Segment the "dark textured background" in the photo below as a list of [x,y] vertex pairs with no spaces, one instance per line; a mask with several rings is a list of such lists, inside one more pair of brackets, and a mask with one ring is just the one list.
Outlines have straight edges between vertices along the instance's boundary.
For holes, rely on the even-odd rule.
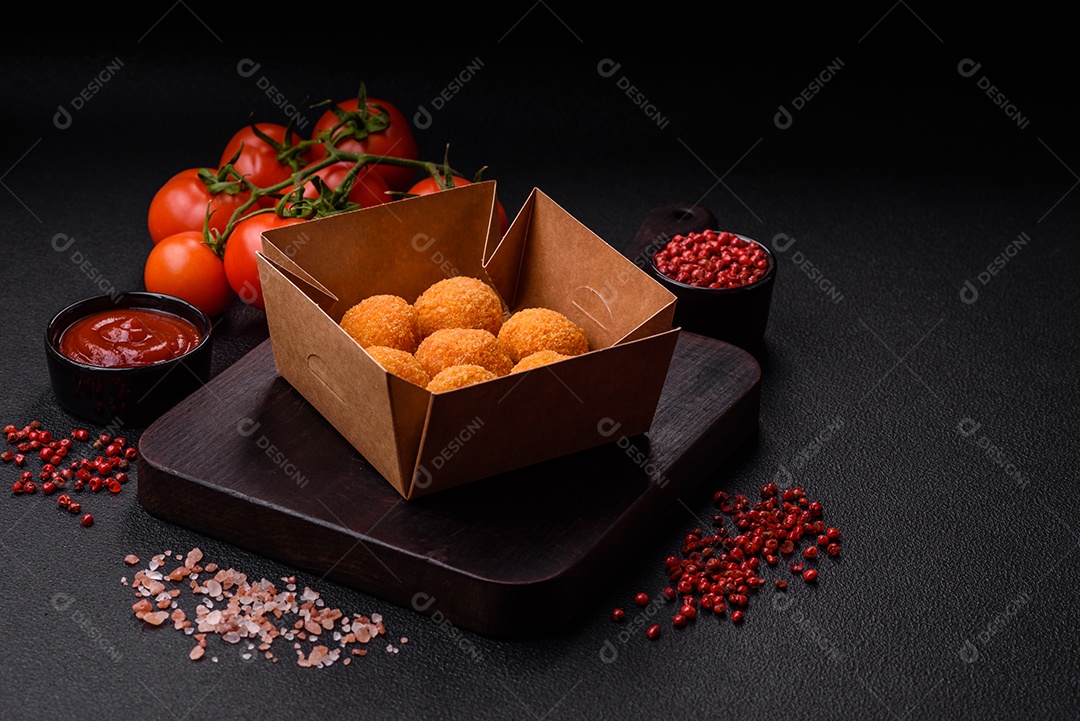
[[[1074,137],[1076,64],[1064,15],[1029,7],[997,18],[979,4],[946,15],[904,1],[845,11],[718,10],[708,17],[623,11],[586,19],[582,7],[540,3],[491,10],[303,7],[278,20],[206,3],[179,3],[124,13],[93,6],[75,15],[32,9],[5,21],[0,170],[2,313],[0,421],[21,425],[36,417],[60,431],[77,424],[53,402],[40,337],[53,312],[99,289],[49,242],[63,232],[118,289],[138,289],[149,243],[144,215],[155,188],[180,168],[215,163],[226,139],[249,118],[282,121],[284,114],[235,68],[246,57],[292,101],[348,98],[360,83],[412,114],[477,57],[484,68],[417,134],[425,157],[440,157],[447,142],[458,167],[488,166],[511,213],[538,186],[613,245],[627,244],[648,208],[674,201],[701,201],[728,228],[768,242],[781,233],[797,240],[781,258],[764,369],[760,438],[662,527],[641,529],[649,539],[566,633],[541,642],[509,643],[449,634],[429,618],[302,573],[331,603],[351,611],[380,611],[408,647],[321,671],[240,659],[239,650],[216,644],[218,664],[188,662],[189,640],[169,629],[146,630],[131,615],[122,556],[201,547],[212,559],[273,580],[293,570],[149,517],[131,491],[92,503],[99,523],[89,530],[57,515],[43,497],[0,496],[0,718],[197,718],[279,716],[527,718],[701,716],[721,718],[1072,718],[1078,703],[1076,433],[1078,147]],[[708,510],[707,493],[718,487],[750,494],[770,478],[788,475],[825,504],[827,518],[845,531],[843,560],[826,562],[817,588],[795,584],[783,610],[760,593],[744,626],[707,621],[651,644],[638,632],[625,640],[607,617],[610,608],[662,585],[661,561]],[[218,372],[266,336],[260,314],[235,306],[222,324],[214,362]],[[52,116],[115,57],[123,68],[60,131]],[[842,70],[781,131],[772,117],[838,57]],[[616,87],[624,75],[670,120],[660,129]],[[976,85],[984,75],[1031,121],[1018,128]],[[1031,240],[985,287],[975,279],[1021,232]],[[836,303],[792,262],[798,250],[843,296]],[[966,279],[980,286],[978,301],[964,304],[958,294]],[[596,64],[607,57],[622,64],[617,76],[602,78]],[[970,79],[956,71],[965,57],[983,64]],[[957,431],[963,420],[982,425],[970,438]],[[606,643],[619,650],[614,663],[601,662]]]

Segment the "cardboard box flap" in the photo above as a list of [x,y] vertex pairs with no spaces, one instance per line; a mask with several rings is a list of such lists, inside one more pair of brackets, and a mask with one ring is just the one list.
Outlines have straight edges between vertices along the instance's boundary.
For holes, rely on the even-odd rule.
[[[437,281],[456,275],[468,275],[490,282],[482,264],[483,252],[493,231],[491,220],[495,201],[495,181],[486,181],[421,197],[404,199],[362,210],[364,223],[357,227],[352,213],[345,213],[265,233],[263,237],[279,250],[289,249],[288,257],[340,301],[330,315],[337,323],[347,309],[369,296],[380,294],[400,295],[411,303],[422,292]],[[297,234],[282,232],[301,226],[307,239],[300,243]]]
[[542,367],[444,393],[432,394],[431,410],[408,499],[613,441],[624,435],[635,435],[649,430],[662,390],[679,331],[671,328],[665,333],[624,344],[600,353],[591,353]]
[[[378,439],[377,443],[365,442],[365,458],[403,494],[408,491],[404,482],[411,477],[411,458],[407,475],[403,473],[398,454],[398,432],[390,393],[389,376],[337,323],[328,323],[325,311],[287,274],[261,254],[257,256],[276,368],[326,418],[347,418],[347,424],[335,423],[335,427],[353,443],[356,438]],[[408,417],[412,399],[406,398],[400,415]],[[411,437],[400,441],[406,447],[411,446]],[[356,399],[363,399],[363,405],[357,405]]]
[[297,250],[311,242],[312,238],[309,230],[319,221],[313,220],[304,224],[302,229],[298,233],[286,227],[268,230],[262,233],[262,255],[275,264],[278,268],[294,277],[298,278],[308,285],[318,289],[321,294],[334,298],[333,294],[294,260]]
[[517,292],[517,283],[520,273],[520,267],[525,255],[524,249],[530,225],[532,213],[535,203],[535,193],[531,193],[511,223],[506,234],[500,238],[494,237],[490,238],[493,242],[485,246],[485,254],[484,267],[493,285],[509,307],[513,308]]
[[[394,422],[395,434],[393,438],[396,448],[401,484],[398,489],[403,496],[408,493],[427,422],[430,416],[430,407],[432,395],[429,391],[387,372],[386,376]],[[368,356],[369,363],[377,363]]]
[[672,328],[674,318],[675,304],[666,306],[658,311],[640,326],[615,343],[616,345],[626,343],[653,335],[658,333],[662,333]]
[[296,286],[313,302],[321,308],[324,312],[328,313],[336,306],[338,299],[331,294],[316,281],[286,258],[284,265],[258,252],[257,257],[257,263],[260,267],[260,277],[263,273],[261,265],[265,264],[275,269],[283,276],[289,280]]
[[513,310],[542,306],[561,312],[583,328],[592,349],[604,348],[670,329],[676,297],[538,189],[534,189],[508,232],[491,255],[487,265],[488,274]]

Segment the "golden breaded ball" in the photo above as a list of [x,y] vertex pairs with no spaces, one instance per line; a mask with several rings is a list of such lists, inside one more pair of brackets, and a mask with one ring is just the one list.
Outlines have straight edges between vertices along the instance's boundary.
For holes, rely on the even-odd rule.
[[433,377],[427,388],[430,392],[440,392],[452,390],[488,380],[494,379],[498,377],[489,370],[479,365],[467,364],[448,366]]
[[583,329],[559,312],[545,308],[530,308],[516,312],[505,322],[498,335],[500,341],[515,363],[528,356],[543,350],[550,350],[568,356],[580,355],[589,351],[588,342]]
[[418,386],[425,387],[430,383],[431,378],[412,354],[399,349],[383,346],[370,346],[365,351],[388,372]]
[[477,278],[458,276],[437,282],[422,293],[415,302],[422,336],[425,337],[438,330],[452,328],[483,329],[497,336],[503,322],[503,307],[497,292],[490,286]]
[[529,370],[570,358],[570,356],[550,350],[542,350],[524,357],[519,362],[513,366],[511,373],[516,373]]
[[421,339],[416,309],[400,296],[383,294],[369,297],[347,310],[341,321],[341,327],[365,349],[374,346],[384,346],[411,353],[415,351]]
[[498,376],[504,376],[509,373],[513,363],[495,335],[485,330],[475,329],[443,329],[435,332],[424,339],[417,348],[415,356],[427,373],[434,378],[441,370],[456,365],[478,365],[487,369]]

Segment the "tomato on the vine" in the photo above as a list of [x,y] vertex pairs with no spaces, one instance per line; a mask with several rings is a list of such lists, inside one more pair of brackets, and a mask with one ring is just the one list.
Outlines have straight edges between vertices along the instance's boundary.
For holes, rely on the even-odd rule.
[[[425,195],[441,191],[443,189],[434,177],[429,175],[416,183],[407,191],[407,195]],[[501,234],[505,235],[509,226],[508,217],[501,202],[496,201]],[[460,187],[472,184],[473,182],[459,176],[454,176],[453,181],[454,187]]]
[[187,231],[202,231],[208,211],[210,212],[209,227],[220,232],[224,230],[233,213],[249,199],[249,193],[244,190],[211,193],[210,188],[200,176],[200,168],[191,168],[179,172],[167,181],[155,194],[150,204],[148,216],[148,228],[151,238],[155,244],[172,235]]
[[[249,124],[236,132],[225,147],[219,162],[219,167],[223,166],[239,152],[239,156],[233,164],[236,170],[258,188],[266,188],[287,180],[292,176],[292,169],[289,165],[278,160],[278,150],[257,134]],[[283,145],[287,145],[286,139],[287,127],[277,123],[264,122],[255,124],[258,130],[273,140]],[[289,139],[292,145],[296,144],[300,139],[293,133]],[[307,163],[309,152],[301,156],[303,163]]]
[[[389,189],[383,179],[377,172],[376,166],[369,165],[360,170],[350,189],[348,200],[366,208],[385,203],[394,199],[388,193]],[[338,187],[354,164],[338,162],[316,171],[314,175],[320,178],[327,187],[332,190]],[[319,189],[313,179],[304,184],[303,197],[313,199],[319,196]]]
[[[396,106],[383,100],[367,97],[365,103],[370,114],[380,113],[380,108],[386,112],[390,124],[386,128],[372,132],[362,139],[345,138],[336,143],[336,149],[348,152],[364,153],[415,160],[419,160],[419,148],[407,118]],[[404,191],[414,180],[417,171],[412,168],[383,164],[373,166],[375,170],[385,180],[389,190]],[[321,133],[328,131],[341,121],[332,109],[326,111],[313,127],[312,138],[318,138]],[[359,108],[359,98],[353,98],[336,104],[339,110],[354,114]],[[312,160],[318,160],[326,156],[327,150],[324,144],[317,144],[312,147]]]
[[175,296],[190,302],[212,318],[220,314],[228,306],[235,296],[226,276],[223,261],[205,241],[201,231],[182,231],[162,239],[154,245],[147,258],[144,270],[144,281],[147,291]]
[[259,309],[265,309],[256,254],[262,250],[262,239],[261,235],[264,231],[306,222],[298,218],[282,218],[272,212],[262,212],[242,219],[234,227],[227,239],[224,255],[224,270],[230,286],[243,302]]

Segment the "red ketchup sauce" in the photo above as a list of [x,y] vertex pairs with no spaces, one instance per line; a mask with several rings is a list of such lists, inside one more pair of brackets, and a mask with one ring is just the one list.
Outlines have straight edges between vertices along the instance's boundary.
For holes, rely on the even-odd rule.
[[77,362],[100,367],[117,368],[144,366],[177,358],[195,348],[202,341],[202,333],[193,323],[168,313],[148,309],[130,308],[98,312],[76,321],[64,331],[59,343],[59,350],[66,357]]

